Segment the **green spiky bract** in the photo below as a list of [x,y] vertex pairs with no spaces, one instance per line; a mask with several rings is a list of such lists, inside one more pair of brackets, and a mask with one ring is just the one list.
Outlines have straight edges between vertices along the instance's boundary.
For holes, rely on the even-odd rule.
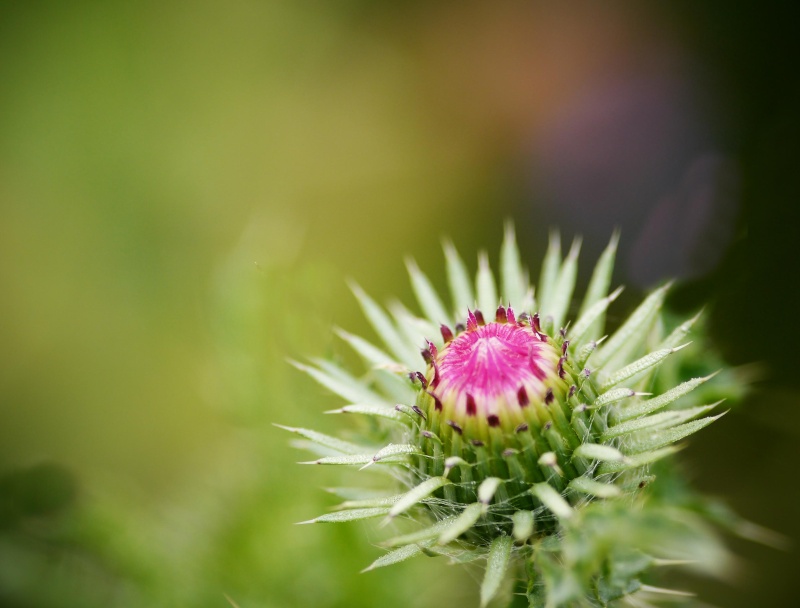
[[[671,458],[682,440],[716,420],[715,403],[697,403],[694,396],[711,375],[676,380],[677,363],[696,317],[665,331],[661,311],[669,284],[655,290],[607,336],[605,314],[621,290],[609,291],[617,241],[616,235],[598,261],[577,314],[571,314],[580,243],[576,241],[563,260],[557,233],[552,235],[536,292],[530,285],[509,224],[501,252],[499,282],[481,254],[474,283],[452,244],[444,243],[452,305],[448,307],[413,260],[407,264],[422,318],[397,305],[388,313],[354,284],[353,290],[382,347],[343,331],[338,333],[363,359],[371,371],[362,379],[327,361],[296,365],[348,403],[336,411],[370,419],[371,434],[355,443],[305,429],[282,427],[304,438],[317,454],[313,464],[379,469],[390,473],[397,487],[384,494],[350,489],[338,491],[346,501],[335,511],[304,523],[343,522],[377,517],[387,522],[410,520],[413,527],[384,541],[387,552],[366,569],[371,570],[422,555],[440,555],[460,563],[479,561],[486,565],[479,605],[508,603],[516,592],[530,607],[641,605],[682,597],[681,592],[651,585],[656,570],[695,560],[710,570],[724,568],[726,554],[693,501],[654,490],[659,467],[670,477]],[[530,351],[545,370],[521,389],[519,399],[482,399],[442,388],[446,353],[461,336],[495,323],[530,343]]]

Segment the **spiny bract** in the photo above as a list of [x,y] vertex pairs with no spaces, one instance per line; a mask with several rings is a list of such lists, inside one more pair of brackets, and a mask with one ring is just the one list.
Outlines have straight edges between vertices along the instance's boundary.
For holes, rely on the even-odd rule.
[[676,451],[676,443],[717,419],[707,414],[718,404],[695,405],[689,394],[712,376],[697,377],[663,387],[669,362],[684,345],[695,318],[664,335],[660,311],[669,285],[654,290],[609,337],[605,335],[605,313],[622,289],[608,293],[617,241],[615,236],[599,260],[575,320],[568,320],[577,270],[578,240],[562,262],[558,235],[552,235],[536,293],[529,283],[509,224],[501,253],[501,292],[484,254],[480,256],[475,288],[452,244],[444,244],[453,308],[446,307],[431,284],[412,260],[407,263],[412,285],[425,318],[420,318],[396,304],[389,315],[357,286],[352,287],[366,316],[385,345],[385,351],[352,334],[339,332],[371,368],[361,380],[328,361],[316,361],[314,366],[295,364],[349,403],[336,411],[374,419],[363,445],[304,429],[283,427],[305,438],[320,457],[312,463],[379,468],[391,473],[404,489],[402,493],[375,497],[374,491],[341,490],[345,502],[338,509],[311,522],[342,522],[376,517],[412,519],[417,528],[384,542],[391,550],[366,569],[378,568],[419,555],[443,555],[458,563],[485,559],[486,569],[480,592],[481,603],[510,601],[512,587],[531,606],[608,606],[620,601],[643,607],[662,594],[673,600],[681,593],[645,584],[654,568],[696,557],[721,561],[725,555],[708,526],[691,509],[647,487],[654,481],[653,464]]

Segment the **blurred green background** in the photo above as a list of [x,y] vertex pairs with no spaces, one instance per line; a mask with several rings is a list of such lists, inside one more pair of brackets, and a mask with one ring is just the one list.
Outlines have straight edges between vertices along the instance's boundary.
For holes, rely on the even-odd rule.
[[[524,257],[536,274],[549,226],[585,236],[584,261],[593,258],[616,225],[624,231],[617,281],[629,285],[622,308],[667,275],[683,279],[671,304],[678,312],[694,311],[706,302],[713,340],[731,367],[757,362],[757,382],[747,402],[698,437],[681,457],[697,488],[722,497],[746,518],[798,539],[796,464],[799,450],[796,221],[788,219],[798,202],[798,42],[783,4],[735,8],[723,2],[547,6],[528,2],[255,2],[5,2],[0,5],[0,603],[4,606],[346,606],[419,607],[475,605],[475,574],[426,559],[359,576],[358,571],[380,555],[374,526],[292,526],[325,511],[335,500],[319,488],[342,480],[339,474],[294,465],[305,457],[272,422],[332,430],[341,422],[319,415],[339,403],[287,364],[286,359],[321,356],[352,360],[330,330],[335,325],[370,336],[345,282],[354,278],[379,300],[412,301],[401,260],[412,253],[435,281],[443,280],[439,238],[448,234],[471,260],[482,246],[495,258],[505,217],[514,219]],[[792,606],[795,596],[796,554],[731,540],[743,563],[731,581],[680,581],[716,606]]]

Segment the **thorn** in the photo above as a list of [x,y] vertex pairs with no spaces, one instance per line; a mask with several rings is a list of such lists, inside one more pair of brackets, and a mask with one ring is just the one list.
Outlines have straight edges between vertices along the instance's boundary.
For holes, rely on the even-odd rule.
[[568,397],[568,398],[572,398],[575,394],[577,391],[577,387],[576,385],[572,385],[569,390]]
[[531,322],[531,317],[529,313],[527,312],[523,312],[519,315],[518,322],[520,324],[526,324],[524,323],[530,324]]
[[672,348],[671,351],[673,353],[677,352],[683,349],[692,344],[692,340],[682,345]]
[[433,362],[434,376],[430,384],[432,388],[433,388],[437,387],[440,381],[440,377],[439,373],[438,366],[435,360]]
[[[534,331],[539,337],[543,342],[546,338],[546,335],[542,333],[540,323],[540,318],[538,312],[533,315],[532,319],[532,323]],[[543,338],[544,335],[544,339]]]
[[426,342],[427,348],[430,352],[431,356],[435,359],[438,355],[438,350],[436,346],[429,340],[426,339]]
[[440,327],[440,331],[443,339],[446,344],[453,340],[454,336],[450,328],[443,323]]
[[520,387],[517,393],[517,397],[520,407],[526,407],[530,402],[527,392],[524,386],[520,386]]
[[528,424],[526,423],[520,423],[515,429],[515,433],[520,433],[528,430],[529,428]]
[[485,325],[485,321],[483,315],[481,311],[476,309],[474,312],[474,315],[477,321],[478,326],[483,326]]
[[427,394],[431,396],[433,398],[434,402],[434,407],[435,411],[442,411],[443,407],[441,402],[439,398],[434,394],[428,390]]
[[416,377],[419,381],[423,388],[424,389],[426,389],[428,385],[427,379],[425,377],[421,372],[418,371],[414,373]]
[[473,446],[478,447],[482,447],[485,445],[483,441],[477,439],[473,439],[469,441]]
[[563,340],[564,338],[565,340],[567,333],[567,329],[566,327],[562,327],[561,329],[560,327],[559,333]]
[[582,236],[576,236],[573,241],[570,249],[568,253],[567,257],[575,259],[579,255],[582,243]]
[[413,407],[412,405],[412,410],[424,420],[428,420],[427,419],[423,411],[416,405],[414,405]]
[[500,420],[498,416],[493,414],[487,416],[487,421],[490,427],[496,427],[500,426]]
[[565,373],[564,364],[566,360],[566,356],[561,356],[559,360],[557,367],[557,371],[558,375],[561,379],[564,379],[566,374]]
[[460,435],[464,434],[463,433],[463,430],[457,423],[452,420],[447,420],[446,422],[454,431]]
[[432,358],[432,354],[429,348],[428,348],[420,350],[421,354],[421,355],[426,364],[429,366],[431,365],[433,360]]
[[549,431],[552,427],[553,425],[552,421],[547,421],[543,426],[543,430],[545,431]]
[[507,315],[507,319],[509,323],[513,324],[517,323],[516,322],[515,314],[509,302],[506,313]]
[[607,297],[608,302],[610,303],[616,300],[619,296],[624,290],[624,286],[620,286],[616,289],[610,294]]
[[546,406],[552,403],[554,399],[554,394],[552,388],[548,388],[545,394],[544,402]]
[[691,560],[669,559],[664,559],[654,558],[652,564],[657,567],[666,566],[673,566],[688,565],[698,563],[698,560]]
[[694,597],[696,594],[689,592],[657,587],[642,584],[640,588],[643,591],[659,594],[671,595],[685,597]]
[[466,414],[469,416],[475,416],[477,412],[476,402],[474,398],[471,394],[467,393],[466,398]]
[[496,322],[501,323],[506,323],[508,320],[506,310],[501,304],[496,311]]
[[474,313],[470,310],[468,310],[467,325],[467,331],[473,331],[477,329],[477,319]]
[[507,458],[515,455],[519,453],[519,451],[513,448],[506,448],[502,453],[502,457]]
[[569,340],[564,340],[563,344],[562,345],[562,355],[563,355],[565,359],[565,361],[568,356],[567,352],[570,342]]
[[466,326],[462,323],[461,324],[460,322],[455,325],[455,330],[457,335],[458,334],[462,333],[466,330]]
[[585,378],[589,378],[589,377],[591,374],[591,370],[588,368],[584,368],[581,373]]

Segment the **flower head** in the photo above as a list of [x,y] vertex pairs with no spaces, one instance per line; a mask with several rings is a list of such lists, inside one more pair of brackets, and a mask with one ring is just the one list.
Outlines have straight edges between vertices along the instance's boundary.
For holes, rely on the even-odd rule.
[[298,366],[349,402],[338,410],[374,418],[383,447],[377,450],[304,429],[287,428],[320,446],[315,464],[389,468],[402,490],[381,498],[348,496],[340,511],[316,518],[314,522],[348,521],[365,518],[410,516],[421,524],[418,530],[386,541],[391,550],[368,569],[387,565],[425,553],[444,555],[460,562],[486,558],[488,567],[481,590],[482,605],[498,595],[503,580],[516,580],[531,606],[603,606],[636,593],[644,599],[652,590],[643,583],[650,570],[665,559],[682,555],[681,539],[716,547],[716,537],[696,519],[682,516],[682,504],[648,494],[656,464],[677,450],[674,444],[719,418],[708,413],[718,404],[695,405],[692,393],[712,376],[701,376],[673,383],[675,353],[682,349],[695,318],[665,334],[659,312],[669,285],[654,290],[607,338],[603,317],[621,290],[608,293],[617,237],[600,258],[576,318],[568,321],[580,244],[576,242],[562,261],[557,234],[551,240],[535,297],[519,258],[512,227],[508,226],[501,256],[501,295],[485,255],[480,257],[474,286],[452,244],[445,245],[453,307],[446,307],[426,276],[410,261],[409,272],[424,318],[398,305],[389,314],[356,286],[354,291],[386,350],[346,332],[339,333],[369,364],[371,374],[360,380],[329,362]]

